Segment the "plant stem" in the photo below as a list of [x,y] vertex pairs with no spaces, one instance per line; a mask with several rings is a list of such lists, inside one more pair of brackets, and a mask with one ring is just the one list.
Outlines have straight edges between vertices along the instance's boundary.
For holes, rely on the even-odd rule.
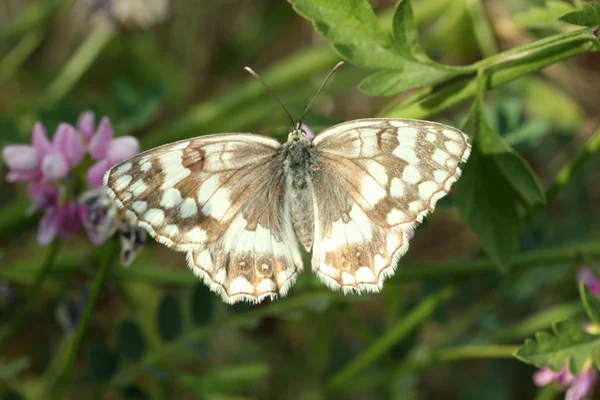
[[82,341],[89,324],[93,310],[108,271],[115,257],[117,245],[110,243],[104,259],[96,276],[80,320],[77,326],[77,329],[69,347],[66,360],[64,364],[63,369],[58,378],[53,391],[53,398],[59,400],[63,398],[63,394],[66,388],[67,383]]
[[578,155],[563,166],[552,183],[546,191],[546,196],[548,201],[556,197],[556,196],[564,186],[568,184],[573,176],[593,157],[600,151],[600,128],[593,135]]
[[404,338],[428,318],[437,308],[441,304],[449,299],[456,293],[457,289],[453,286],[446,286],[445,288],[421,301],[408,315],[401,319],[380,338],[374,342],[364,351],[357,356],[338,372],[328,381],[326,391],[339,391],[357,374],[362,370],[374,362],[384,354],[393,346]]
[[0,332],[0,354],[7,343],[20,327],[31,308],[36,298],[38,298],[42,285],[55,262],[62,242],[58,240],[54,240],[50,245],[46,256],[36,275],[32,286],[29,291],[27,298],[21,308],[17,310],[8,323]]
[[4,57],[0,63],[0,84],[2,84],[8,80],[21,66],[35,50],[41,42],[44,36],[43,31],[38,29],[31,32],[24,36],[10,52]]
[[[497,271],[495,264],[488,259],[483,257],[472,260],[459,260],[431,263],[400,263],[400,267],[386,285],[386,287],[400,284],[411,280],[438,279],[493,272]],[[600,260],[600,241],[593,240],[574,245],[559,246],[518,254],[514,257],[511,271],[542,266],[550,267],[557,264],[579,262],[583,253]],[[198,279],[187,270],[179,269],[171,269],[152,265],[152,259],[145,262],[144,253],[138,255],[139,267],[124,268],[114,271],[117,279],[133,280],[155,284],[163,284],[185,286],[191,286],[197,283]],[[25,284],[31,283],[38,270],[38,260],[28,260],[17,264],[7,265],[0,269],[0,278],[10,281]],[[49,277],[56,278],[79,269],[80,257],[76,254],[68,254],[61,257]]]
[[114,31],[100,24],[97,24],[86,39],[80,46],[55,79],[41,96],[39,102],[41,107],[49,108],[57,104],[75,85],[102,51],[106,45],[114,37]]
[[235,314],[219,322],[206,326],[197,327],[185,333],[175,340],[159,348],[148,354],[138,363],[132,364],[120,369],[105,388],[116,387],[132,380],[146,368],[150,367],[182,351],[188,351],[189,343],[201,340],[212,334],[220,333],[224,331],[242,327],[252,321],[260,320],[267,317],[287,314],[295,310],[306,310],[307,306],[325,301],[333,302],[348,301],[360,301],[360,299],[346,297],[340,294],[328,291],[317,291],[301,294],[297,296],[278,300],[260,308],[256,308],[242,314]]
[[[485,72],[489,76],[485,89],[489,90],[511,81],[527,74],[576,55],[590,51],[599,40],[586,29],[569,32],[514,48],[476,63],[472,67]],[[423,119],[454,106],[475,96],[477,92],[477,78],[456,82],[452,80],[432,85],[439,91],[426,98],[422,98],[422,94],[427,93],[427,88],[420,89],[419,96],[409,98],[395,106],[386,109],[384,116],[394,118],[412,118]]]
[[394,369],[389,375],[393,379],[401,375],[412,373],[425,369],[438,364],[464,359],[478,359],[501,358],[512,358],[514,353],[520,346],[510,345],[465,345],[463,346],[454,346],[441,349],[432,352],[424,356],[418,356],[407,360]]

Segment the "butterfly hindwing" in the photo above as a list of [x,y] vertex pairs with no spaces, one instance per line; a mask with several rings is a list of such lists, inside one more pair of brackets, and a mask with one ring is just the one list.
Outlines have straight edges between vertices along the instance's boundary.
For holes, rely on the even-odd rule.
[[313,177],[315,198],[315,240],[312,267],[322,279],[331,286],[341,288],[345,291],[379,291],[386,276],[393,274],[398,258],[407,251],[412,230],[447,192],[460,174],[459,163],[467,159],[470,149],[466,136],[459,130],[433,122],[399,119],[364,119],[341,124],[324,131],[313,140],[318,163]]
[[285,179],[281,170],[274,172],[273,177],[250,200],[236,216],[219,240],[209,244],[200,250],[188,252],[188,264],[195,274],[203,278],[212,290],[220,294],[227,303],[242,301],[259,302],[267,297],[272,299],[279,295],[284,296],[302,269],[302,260],[290,216],[289,201],[285,198],[286,194],[282,189]]

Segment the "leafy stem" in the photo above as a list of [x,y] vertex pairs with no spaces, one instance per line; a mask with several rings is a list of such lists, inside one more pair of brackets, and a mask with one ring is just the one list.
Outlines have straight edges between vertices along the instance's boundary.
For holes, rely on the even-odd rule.
[[53,392],[53,398],[57,400],[63,398],[63,394],[66,388],[70,374],[84,336],[89,325],[90,319],[101,289],[108,271],[114,260],[117,254],[117,247],[113,241],[107,245],[111,248],[106,251],[104,259],[101,264],[88,297],[81,317],[78,323],[75,334],[69,344],[67,356],[61,372],[56,382]]
[[61,241],[55,239],[50,245],[48,249],[47,254],[43,262],[36,275],[26,300],[22,307],[14,314],[8,323],[0,332],[0,353],[6,344],[19,328],[30,311],[34,301],[39,297],[40,290],[50,271],[56,262],[57,256],[61,247]]

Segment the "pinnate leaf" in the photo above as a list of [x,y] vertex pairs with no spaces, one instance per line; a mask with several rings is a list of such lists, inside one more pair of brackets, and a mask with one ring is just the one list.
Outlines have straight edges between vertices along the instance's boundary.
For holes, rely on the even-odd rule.
[[515,352],[515,356],[522,361],[540,367],[548,367],[554,371],[559,371],[567,363],[572,374],[576,375],[580,373],[587,362],[593,357],[597,358],[597,354],[600,349],[600,335],[593,335],[584,331],[582,322],[574,321],[566,321],[555,324],[553,334],[545,332],[540,332],[535,335],[535,339],[526,339],[524,344]]
[[532,7],[516,15],[514,19],[515,24],[525,27],[532,28],[546,28],[556,26],[561,23],[559,17],[574,10],[573,6],[564,1],[551,0],[546,2],[545,7]]
[[574,25],[584,26],[589,27],[593,27],[600,26],[600,2],[594,1],[584,5],[581,10],[571,12],[560,17],[560,20]]
[[359,85],[359,89],[367,94],[377,96],[390,96],[395,95],[409,89],[434,83],[449,78],[458,74],[457,71],[447,68],[442,65],[424,64],[416,61],[406,60],[400,69],[394,70],[381,70],[374,73],[363,80]]
[[395,10],[392,24],[394,37],[397,49],[404,55],[413,58],[428,58],[420,43],[418,29],[416,22],[414,18],[410,0],[400,0],[397,4]]
[[181,334],[183,323],[183,319],[180,305],[176,297],[172,295],[167,295],[162,299],[158,308],[157,317],[157,326],[160,336],[167,341],[171,341]]
[[455,203],[464,219],[478,235],[482,247],[502,272],[508,270],[512,257],[518,246],[518,237],[527,214],[545,201],[545,194],[537,178],[526,161],[507,144],[502,137],[492,129],[485,118],[480,101],[476,101],[462,129],[473,138],[472,152],[461,178],[458,182]]
[[600,324],[600,299],[598,299],[582,281],[579,285],[580,295],[585,309],[587,314],[591,321],[597,324]]
[[294,0],[290,2],[298,14],[311,21],[318,32],[331,42],[336,51],[345,59],[358,66],[374,69],[382,68],[391,69],[399,68],[404,59],[398,52],[391,39],[380,27],[376,16],[368,2],[364,0]]

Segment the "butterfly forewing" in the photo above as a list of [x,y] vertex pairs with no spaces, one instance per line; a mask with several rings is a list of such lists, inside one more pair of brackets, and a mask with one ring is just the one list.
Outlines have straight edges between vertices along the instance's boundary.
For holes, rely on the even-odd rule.
[[280,165],[279,143],[274,140],[258,136],[242,134],[208,136],[170,144],[142,153],[112,168],[105,177],[106,185],[119,206],[126,209],[127,214],[150,232],[156,239],[177,250],[188,251],[216,240],[221,236],[234,217]]
[[341,288],[345,291],[379,291],[385,277],[393,273],[398,258],[407,251],[409,237],[413,229],[427,213],[433,211],[437,201],[447,193],[460,174],[459,163],[467,159],[470,149],[466,136],[454,128],[432,122],[400,119],[364,119],[338,125],[321,133],[313,141],[318,162],[314,178],[315,208],[316,220],[313,268],[322,279],[331,286]]

